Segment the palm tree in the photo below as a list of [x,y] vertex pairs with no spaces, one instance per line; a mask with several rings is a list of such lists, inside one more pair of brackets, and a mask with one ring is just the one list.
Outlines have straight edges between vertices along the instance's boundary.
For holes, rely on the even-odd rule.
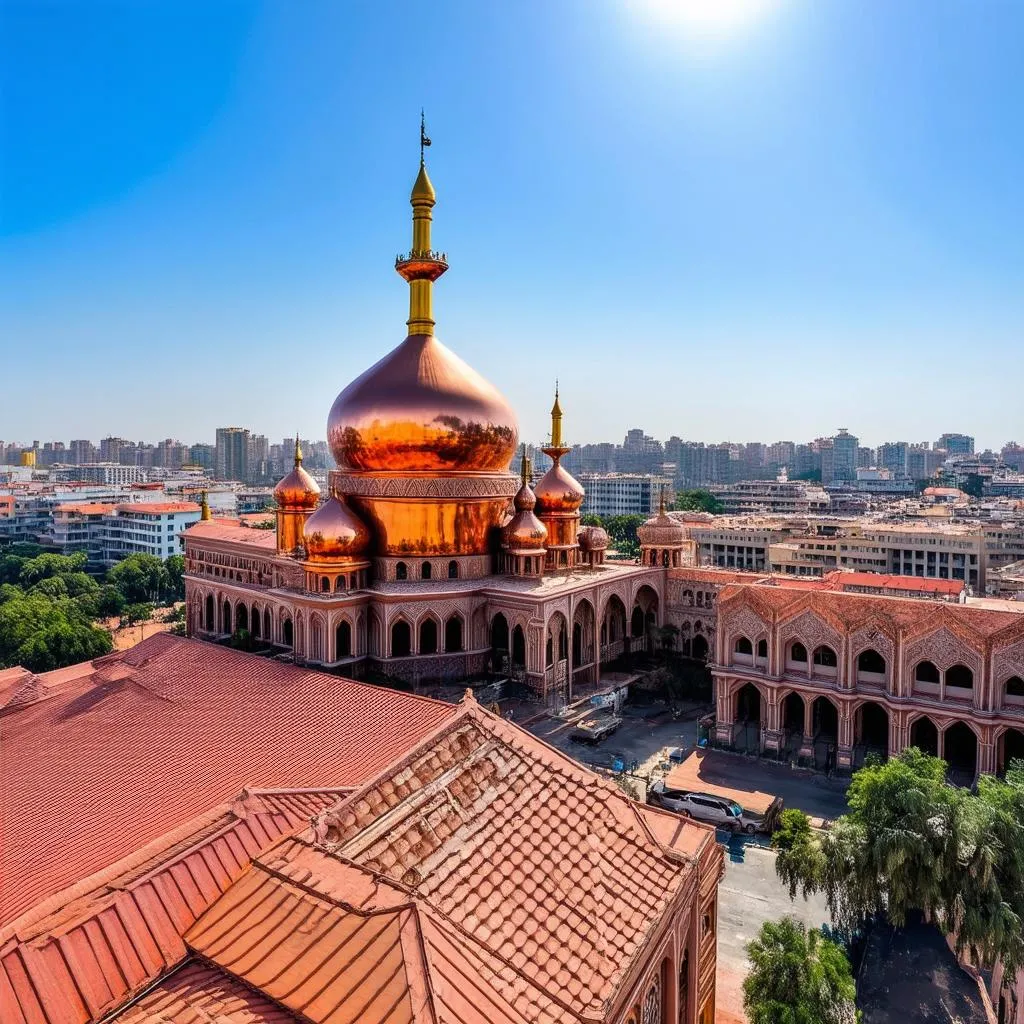
[[852,1024],[856,1020],[855,989],[849,963],[841,947],[827,938],[817,929],[807,930],[802,923],[790,916],[776,922],[764,922],[758,936],[745,947],[752,966],[744,982],[744,1008],[751,1024]]

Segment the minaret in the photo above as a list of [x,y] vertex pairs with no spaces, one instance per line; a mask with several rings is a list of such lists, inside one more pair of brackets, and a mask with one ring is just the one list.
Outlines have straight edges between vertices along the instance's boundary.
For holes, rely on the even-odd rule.
[[298,435],[296,434],[293,470],[279,482],[273,491],[277,506],[276,523],[277,549],[279,553],[291,554],[302,546],[305,522],[319,504],[320,488],[302,466],[303,456]]
[[585,496],[582,486],[560,463],[561,458],[572,449],[565,445],[562,433],[562,414],[556,381],[555,399],[551,412],[551,442],[541,450],[552,459],[552,465],[535,488],[537,514],[547,530],[546,559],[545,568],[550,569],[571,568],[578,562],[579,550],[577,537],[580,518],[579,509]]
[[432,309],[432,285],[448,268],[446,254],[431,250],[431,234],[432,210],[436,201],[436,195],[425,166],[424,149],[432,144],[426,135],[424,118],[421,110],[420,153],[420,167],[410,198],[413,211],[413,228],[412,245],[408,254],[397,256],[395,269],[410,285],[409,318],[407,322],[409,335],[433,335],[435,325]]
[[208,499],[208,492],[204,489],[201,493],[201,521],[208,521],[212,519]]

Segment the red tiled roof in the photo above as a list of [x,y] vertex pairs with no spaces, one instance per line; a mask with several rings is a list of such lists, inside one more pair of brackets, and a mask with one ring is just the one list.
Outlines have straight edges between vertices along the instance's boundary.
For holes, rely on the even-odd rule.
[[276,532],[272,530],[265,530],[241,525],[237,520],[216,519],[196,522],[185,532],[186,547],[193,541],[202,539],[238,543],[272,549],[276,549]]
[[116,506],[112,504],[96,503],[63,503],[55,507],[54,511],[61,513],[73,513],[91,515],[110,515],[114,510]]
[[96,659],[89,675],[73,678],[36,701],[9,709],[0,718],[0,812],[0,875],[5,880],[0,898],[0,923],[9,921],[48,896],[101,869],[245,787],[342,787],[358,784],[394,760],[455,713],[451,705],[303,669],[167,633],[155,635],[127,651]]
[[119,1024],[166,1024],[170,1021],[182,1024],[295,1024],[297,1019],[281,1007],[237,980],[209,965],[196,961],[189,961],[117,1017]]
[[188,512],[197,512],[201,510],[198,504],[191,502],[168,502],[162,503],[148,502],[121,503],[116,506],[117,512],[126,512],[150,514],[158,514]]
[[913,592],[936,593],[956,595],[963,591],[965,585],[963,581],[879,573],[838,571],[827,574],[822,581],[831,588],[845,589],[851,586],[877,588],[881,590],[908,593]]

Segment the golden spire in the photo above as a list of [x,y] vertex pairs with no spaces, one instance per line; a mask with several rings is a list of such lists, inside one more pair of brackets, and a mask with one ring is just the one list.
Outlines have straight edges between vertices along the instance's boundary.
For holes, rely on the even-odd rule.
[[551,430],[551,448],[560,448],[563,446],[562,433],[562,412],[559,399],[558,383],[556,379],[555,396],[555,400],[551,412],[552,425]]
[[529,463],[526,452],[526,444],[523,442],[521,449],[521,464],[520,468],[521,480],[521,484],[525,486],[528,482]]
[[208,495],[205,489],[201,492],[201,521],[208,521],[212,518],[208,501]]
[[433,335],[435,324],[432,311],[432,285],[448,268],[446,254],[433,251],[431,247],[431,235],[432,209],[436,201],[436,195],[425,165],[424,150],[432,144],[426,134],[424,115],[421,109],[420,144],[420,168],[410,196],[413,213],[413,232],[412,245],[408,254],[399,256],[396,261],[396,270],[410,285],[410,311],[407,323],[410,335]]
[[660,487],[660,500],[659,515],[664,516],[666,512],[665,491],[665,487],[662,483]]
[[296,469],[301,466],[303,459],[303,453],[300,444],[298,432],[296,434],[295,438],[294,457],[294,465]]

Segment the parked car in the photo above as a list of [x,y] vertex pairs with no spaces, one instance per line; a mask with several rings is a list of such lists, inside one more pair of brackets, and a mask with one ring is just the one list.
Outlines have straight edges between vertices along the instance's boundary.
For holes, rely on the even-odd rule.
[[685,817],[689,817],[735,832],[743,832],[753,835],[761,825],[757,818],[745,814],[739,804],[724,798],[704,793],[666,789],[663,779],[653,783],[648,792],[647,803],[670,810]]

